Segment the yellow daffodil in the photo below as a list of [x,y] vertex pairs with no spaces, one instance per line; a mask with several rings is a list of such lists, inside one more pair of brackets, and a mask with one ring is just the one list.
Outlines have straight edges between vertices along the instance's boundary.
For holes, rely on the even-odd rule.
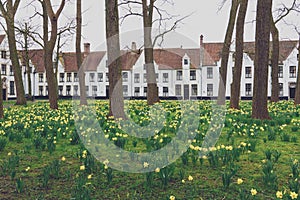
[[276,193],[276,197],[280,199],[284,198],[283,197],[283,195],[282,191],[277,191]]
[[251,195],[254,196],[257,194],[257,190],[252,188],[251,191]]
[[237,179],[237,184],[242,184],[243,182],[244,181],[240,178]]
[[290,192],[290,195],[291,199],[297,199],[298,198],[298,194],[295,192]]

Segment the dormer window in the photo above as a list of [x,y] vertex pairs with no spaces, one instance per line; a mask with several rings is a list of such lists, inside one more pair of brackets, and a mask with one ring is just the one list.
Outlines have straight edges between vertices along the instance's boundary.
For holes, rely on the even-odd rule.
[[6,59],[6,51],[1,51],[1,57],[2,59]]
[[188,65],[189,61],[188,63],[188,59],[184,59],[184,65]]

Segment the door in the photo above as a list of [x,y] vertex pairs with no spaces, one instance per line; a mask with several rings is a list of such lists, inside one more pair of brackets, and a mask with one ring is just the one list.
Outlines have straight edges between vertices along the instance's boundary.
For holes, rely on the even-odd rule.
[[295,97],[295,89],[297,88],[291,87],[289,89],[290,99],[294,99]]
[[3,100],[6,100],[6,89],[2,89],[2,92]]
[[108,100],[109,96],[109,86],[106,86],[106,97]]
[[189,85],[184,85],[184,100],[189,100]]

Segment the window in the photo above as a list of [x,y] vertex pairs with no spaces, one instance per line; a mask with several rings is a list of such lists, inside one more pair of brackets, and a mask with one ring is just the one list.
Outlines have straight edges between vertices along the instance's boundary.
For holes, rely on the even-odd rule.
[[197,96],[197,84],[192,84],[191,87],[192,90],[191,93],[192,96]]
[[122,76],[123,82],[128,82],[128,72],[122,72]]
[[74,73],[74,82],[78,82],[79,80],[78,74],[76,73]]
[[177,71],[176,74],[176,80],[182,80],[182,71]]
[[10,95],[15,95],[15,89],[14,86],[15,88],[14,84],[15,85],[14,82],[15,81],[10,81]]
[[296,66],[290,66],[289,73],[290,71],[290,78],[296,78]]
[[123,96],[128,96],[128,85],[123,85]]
[[144,78],[143,79],[145,84],[147,81],[147,75],[148,74],[144,73]]
[[46,95],[47,97],[49,93],[48,89],[48,86],[46,86]]
[[76,84],[73,89],[75,89],[73,91],[73,95],[76,96],[78,96],[78,86]]
[[281,65],[277,66],[279,67],[278,71],[279,69],[278,74],[278,78],[283,78],[283,66]]
[[147,87],[144,87],[144,96],[147,96]]
[[2,75],[6,75],[6,66],[7,65],[3,64],[1,66],[1,73]]
[[67,73],[67,82],[71,82],[71,76],[72,74],[71,73]]
[[188,65],[188,59],[184,59],[184,65]]
[[279,83],[279,96],[283,96],[283,83]]
[[164,97],[168,96],[168,87],[163,87],[163,96],[166,96]]
[[246,85],[245,83],[245,95],[247,96],[251,96],[252,94],[252,84],[251,83],[247,83]]
[[103,73],[98,73],[97,77],[98,76],[97,78],[98,82],[103,82]]
[[93,73],[88,74],[91,75],[89,77],[89,81],[92,82],[96,81],[95,80],[95,74]]
[[245,78],[252,78],[252,68],[250,67],[245,67]]
[[1,51],[1,57],[2,59],[6,59],[6,51]]
[[134,96],[139,96],[140,90],[140,88],[139,87],[135,87],[134,90]]
[[160,81],[159,80],[159,75],[160,74],[156,73],[156,82]]
[[39,73],[39,81],[40,83],[44,82],[44,74],[43,73]]
[[190,80],[196,80],[196,72],[197,71],[194,70],[190,71]]
[[71,96],[71,87],[72,86],[68,85],[66,87],[66,94],[67,96]]
[[212,67],[208,67],[207,70],[207,79],[212,79],[213,77],[213,68]]
[[64,82],[64,73],[60,73],[60,77],[59,82]]
[[63,93],[63,86],[59,86],[59,95],[61,95],[62,97]]
[[213,84],[207,84],[207,96],[211,96],[209,97],[213,96]]
[[86,86],[86,95],[89,96],[89,86]]
[[10,76],[14,76],[14,73],[12,65],[10,65]]
[[166,83],[168,82],[168,73],[163,73],[163,82]]
[[110,74],[106,73],[106,82],[109,82],[109,75]]
[[43,96],[43,86],[39,86],[39,96]]
[[175,85],[175,95],[177,96],[181,96],[181,85]]
[[139,83],[140,81],[140,75],[136,73],[134,75],[134,83]]
[[97,96],[97,86],[92,86],[92,96]]
[[143,65],[143,70],[146,70],[146,65]]

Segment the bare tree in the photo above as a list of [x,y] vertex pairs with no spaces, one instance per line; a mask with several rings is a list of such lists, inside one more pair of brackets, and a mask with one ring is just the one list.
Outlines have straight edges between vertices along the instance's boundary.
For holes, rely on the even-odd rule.
[[124,107],[123,88],[122,84],[121,65],[120,49],[119,34],[119,22],[118,1],[116,0],[105,0],[106,16],[106,31],[107,53],[108,58],[109,78],[109,116],[113,116],[116,118],[125,118]]
[[[272,85],[271,94],[271,102],[275,102],[279,101],[279,83],[278,79],[279,65],[279,32],[277,26],[276,28],[276,24],[282,20],[292,12],[297,10],[299,6],[297,3],[297,0],[294,0],[291,5],[292,6],[288,7],[284,4],[282,4],[281,8],[278,8],[271,17],[271,22],[270,20],[271,26],[272,44],[271,65],[272,69],[271,74]],[[277,13],[277,17],[273,16],[273,15]]]
[[80,105],[87,105],[86,93],[85,88],[85,78],[84,67],[81,67],[82,63],[81,43],[82,25],[82,7],[81,0],[77,0],[76,15],[77,26],[76,27],[76,54],[77,64],[79,75],[80,94]]
[[268,103],[267,89],[268,87],[268,77],[269,55],[270,31],[270,27],[272,4],[273,0],[258,0],[257,4],[256,25],[255,45],[254,76],[254,90],[252,106],[252,118],[259,119],[270,119],[267,103]]
[[244,30],[245,18],[247,10],[248,4],[248,0],[241,0],[240,5],[237,21],[236,28],[236,43],[235,62],[233,76],[233,81],[231,87],[230,103],[230,107],[234,109],[239,109],[240,89],[241,76],[242,70],[243,56],[244,36]]
[[5,1],[0,1],[0,10],[4,19],[5,19],[6,27],[6,31],[8,39],[9,48],[10,54],[10,58],[11,60],[14,73],[14,77],[16,85],[16,89],[17,99],[16,104],[18,105],[22,105],[26,104],[26,101],[24,88],[22,78],[22,74],[20,65],[16,46],[15,27],[15,15],[19,6],[20,2],[20,0],[15,0],[15,3],[11,0],[7,0]]
[[230,13],[229,20],[223,46],[222,50],[222,54],[220,72],[219,87],[217,104],[220,105],[225,105],[225,101],[226,99],[225,95],[226,91],[227,75],[228,60],[230,51],[230,47],[236,18],[237,12],[239,5],[239,0],[232,0],[231,8]]
[[[53,68],[53,53],[55,46],[57,38],[58,28],[58,20],[63,9],[65,5],[65,0],[62,0],[60,5],[58,9],[55,13],[51,4],[51,0],[44,0],[42,1],[43,13],[43,28],[44,37],[43,35],[44,47],[44,63],[46,71],[46,76],[48,85],[48,89],[50,106],[51,109],[58,109],[58,102],[57,83],[55,75]],[[50,37],[49,39],[48,28],[48,16],[51,24],[51,28]]]
[[295,105],[300,105],[300,31],[295,25],[295,29],[298,34],[299,39],[298,42],[298,66],[297,79],[296,84],[295,99]]

